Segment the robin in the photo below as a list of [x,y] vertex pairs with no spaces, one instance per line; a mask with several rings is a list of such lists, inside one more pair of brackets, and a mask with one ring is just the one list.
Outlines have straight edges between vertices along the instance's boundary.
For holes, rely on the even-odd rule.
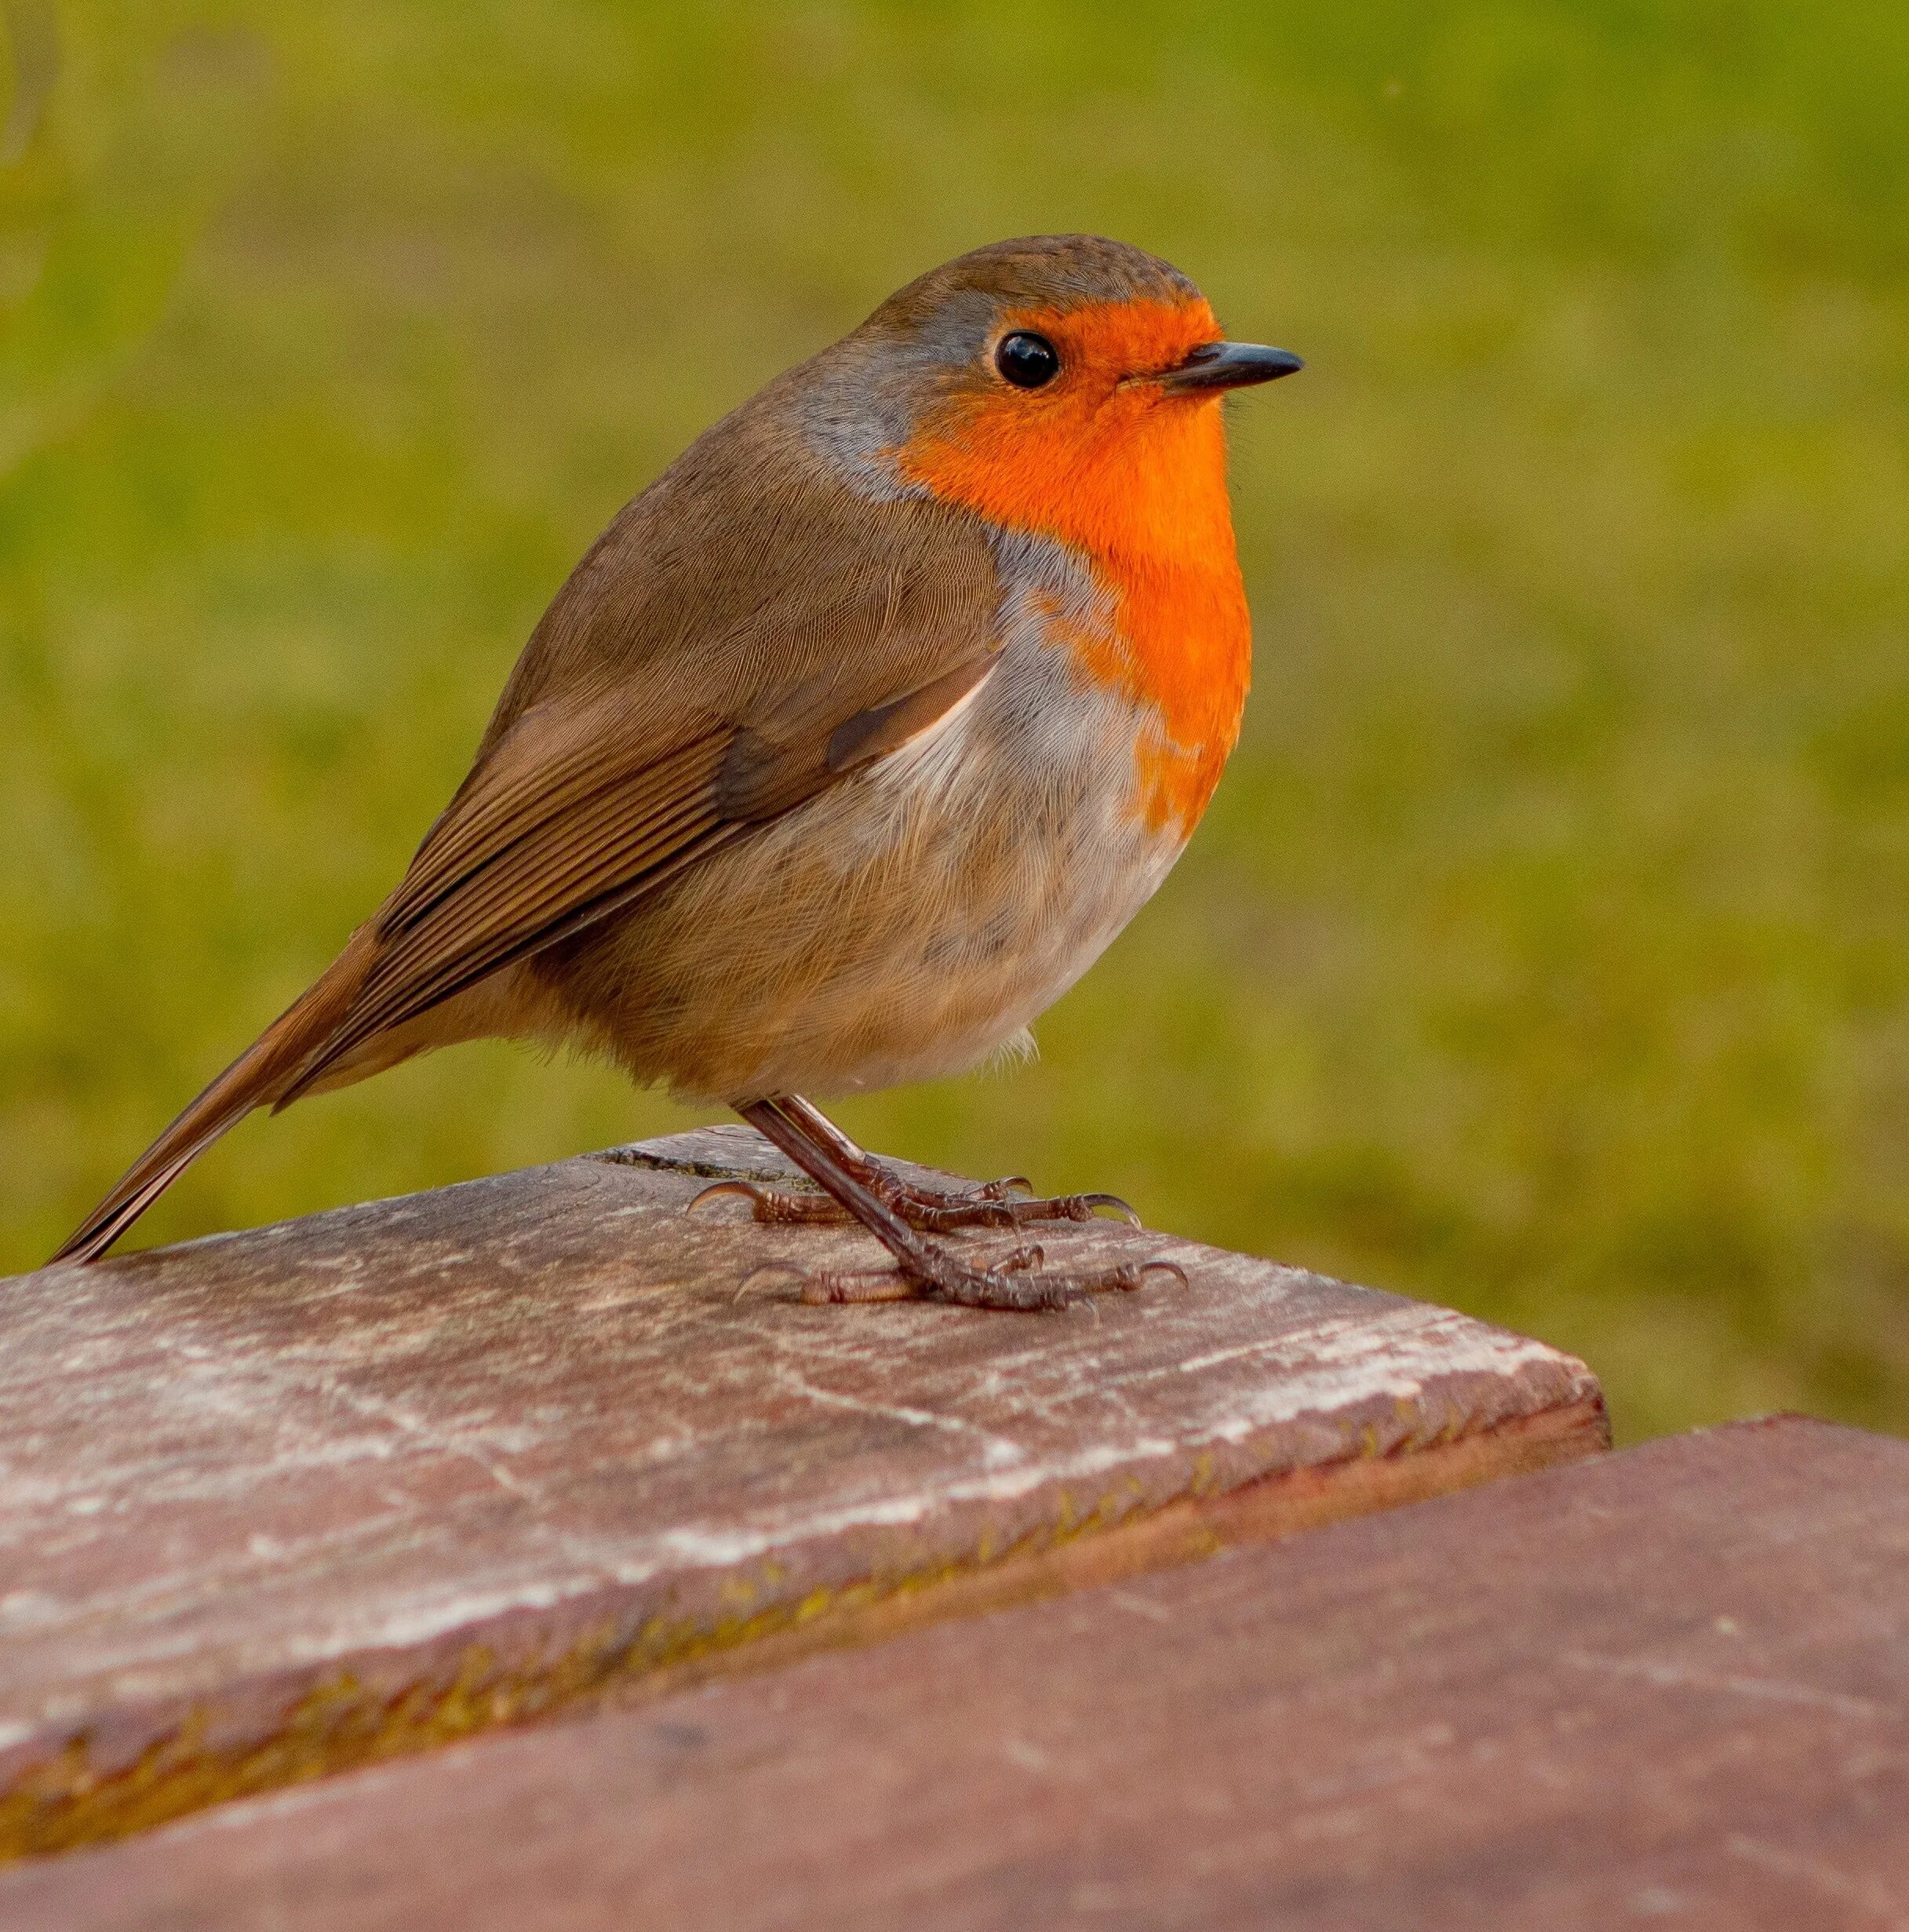
[[216,1139],[249,1112],[353,1083],[432,1048],[483,1037],[537,1037],[607,1054],[638,1082],[730,1105],[814,1180],[819,1195],[725,1182],[766,1223],[858,1220],[890,1251],[893,1268],[807,1276],[805,1299],[843,1302],[921,1295],[984,1308],[1058,1307],[1098,1289],[1135,1287],[1153,1262],[1079,1274],[1047,1272],[1033,1247],[980,1267],[933,1236],[1131,1211],[1109,1195],[1029,1199],[1021,1181],[942,1192],[909,1183],[843,1136],[801,1095],[864,1091],[962,1070],[1004,1050],[1087,969],[1161,883],[1207,805],[1237,735],[1248,680],[1251,632],[1226,494],[1220,398],[1301,367],[1285,351],[1227,341],[1196,286],[1157,257],[1095,236],[1007,240],[961,256],[909,284],[842,340],[778,378],[705,434],[617,516],[559,592],[515,667],[466,777],[394,891],[308,991],[168,1127],[59,1252],[56,1260],[96,1258]]

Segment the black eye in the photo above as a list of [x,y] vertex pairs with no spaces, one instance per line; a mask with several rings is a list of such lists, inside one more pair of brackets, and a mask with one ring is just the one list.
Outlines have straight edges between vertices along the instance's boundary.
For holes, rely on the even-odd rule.
[[1016,332],[1006,336],[995,352],[996,366],[1004,379],[1015,386],[1029,389],[1040,388],[1052,380],[1060,372],[1060,357],[1054,347],[1044,337],[1029,332]]

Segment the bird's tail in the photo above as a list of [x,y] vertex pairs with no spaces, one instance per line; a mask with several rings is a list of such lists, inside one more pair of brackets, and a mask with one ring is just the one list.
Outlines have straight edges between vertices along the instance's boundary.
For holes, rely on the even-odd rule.
[[51,1262],[92,1260],[111,1246],[202,1152],[247,1114],[286,1095],[301,1072],[333,1037],[362,986],[375,949],[368,928],[361,928],[330,967],[250,1048],[215,1079],[159,1136],[52,1258]]

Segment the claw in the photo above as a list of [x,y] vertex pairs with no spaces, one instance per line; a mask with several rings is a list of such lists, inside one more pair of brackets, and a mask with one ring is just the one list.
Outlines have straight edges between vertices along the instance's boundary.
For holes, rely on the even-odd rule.
[[751,1201],[752,1218],[758,1224],[787,1226],[833,1225],[852,1218],[826,1194],[792,1192],[744,1179],[728,1179],[713,1183],[697,1193],[683,1211],[691,1214],[706,1201],[723,1195],[738,1195]]
[[687,1214],[693,1214],[706,1202],[715,1197],[728,1195],[740,1195],[760,1205],[764,1191],[756,1183],[731,1179],[716,1181],[704,1187],[687,1205],[683,1211]]
[[769,1261],[760,1264],[750,1270],[742,1278],[732,1299],[732,1303],[739,1303],[746,1292],[764,1276],[780,1274],[790,1276],[807,1282],[810,1278],[807,1271],[794,1263],[785,1261]]
[[1046,1258],[1044,1249],[1040,1245],[1030,1245],[1017,1249],[1002,1259],[990,1264],[992,1272],[1004,1274],[1039,1272],[1044,1266]]
[[1091,1193],[1069,1197],[1070,1201],[1086,1208],[1088,1212],[1080,1218],[1084,1218],[1105,1209],[1137,1230],[1143,1225],[1136,1211],[1124,1200],[1109,1193]]
[[1189,1286],[1189,1278],[1185,1268],[1179,1263],[1169,1259],[1157,1257],[1139,1264],[1137,1272],[1139,1278],[1134,1285],[1138,1287],[1148,1273],[1156,1270],[1168,1273],[1175,1277],[1182,1289]]

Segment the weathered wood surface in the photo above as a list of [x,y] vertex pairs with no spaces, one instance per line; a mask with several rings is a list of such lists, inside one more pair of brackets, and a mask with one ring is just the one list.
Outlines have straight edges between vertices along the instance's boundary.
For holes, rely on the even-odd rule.
[[1794,1420],[1670,1441],[1044,1604],[956,1623],[587,1721],[481,1742],[235,1807],[129,1844],[0,1872],[0,1927],[103,1932],[597,1932],[630,1926],[769,1932],[774,1928],[1240,1927],[1241,1932],[1524,1932],[1643,1926],[1695,1932],[1882,1932],[1909,1923],[1909,1445]]
[[0,1850],[42,1852],[140,1828],[198,1806],[540,1715],[582,1697],[876,1635],[906,1622],[1149,1566],[1598,1449],[1606,1439],[1597,1384],[1579,1362],[1452,1313],[1103,1222],[1047,1238],[1055,1257],[1124,1248],[1172,1253],[1190,1274],[1063,1317],[978,1315],[938,1307],[807,1307],[785,1281],[737,1285],[769,1257],[866,1261],[867,1244],[846,1233],[758,1229],[733,1203],[688,1219],[680,1212],[709,1171],[784,1172],[751,1133],[718,1130],[168,1251],[0,1282]]

